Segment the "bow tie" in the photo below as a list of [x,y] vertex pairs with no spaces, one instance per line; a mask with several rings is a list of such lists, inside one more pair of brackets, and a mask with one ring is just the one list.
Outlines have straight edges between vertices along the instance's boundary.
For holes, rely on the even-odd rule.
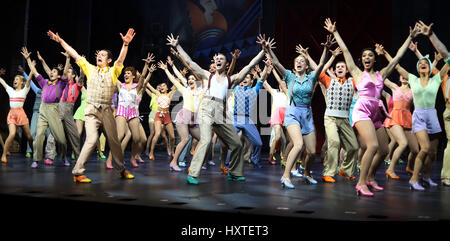
[[48,85],[55,85],[58,80],[53,80],[55,81],[48,81]]

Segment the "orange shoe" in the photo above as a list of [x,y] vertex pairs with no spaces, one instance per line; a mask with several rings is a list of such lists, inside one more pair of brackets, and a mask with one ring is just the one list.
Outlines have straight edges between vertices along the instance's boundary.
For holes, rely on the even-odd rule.
[[330,176],[323,176],[322,178],[324,182],[331,183],[335,183],[336,182],[334,178]]
[[337,173],[341,176],[343,176],[348,180],[352,180],[352,181],[356,180],[356,177],[354,176],[351,177],[349,176],[341,170],[339,168],[339,172]]
[[1,162],[3,163],[7,163],[7,159],[5,158],[6,159],[2,159]]
[[151,160],[155,160],[155,158],[153,154],[149,156],[150,161]]
[[74,176],[74,182],[77,183],[91,183],[91,180],[85,176],[83,175],[79,176]]
[[223,174],[227,175],[228,173],[228,169],[226,167],[222,167],[220,168]]
[[395,179],[399,179],[400,177],[395,174],[392,174],[388,172],[388,170],[385,171],[386,177],[386,179],[390,179],[388,178]]
[[410,167],[406,167],[406,172],[409,174],[413,175],[413,170],[411,169],[408,168]]

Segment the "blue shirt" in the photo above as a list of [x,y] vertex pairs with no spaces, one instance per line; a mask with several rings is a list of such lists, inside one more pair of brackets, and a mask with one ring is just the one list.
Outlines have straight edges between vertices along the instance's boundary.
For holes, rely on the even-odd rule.
[[233,90],[234,94],[234,100],[235,104],[233,113],[235,117],[236,122],[236,116],[244,116],[248,117],[252,116],[256,111],[257,98],[259,91],[263,86],[263,82],[258,79],[257,84],[253,87],[249,86],[245,87],[236,86]]
[[286,74],[283,80],[286,82],[289,92],[291,102],[292,101],[295,103],[301,103],[310,104],[311,102],[313,89],[318,79],[314,77],[315,71],[310,72],[310,73],[305,75],[303,82],[300,82],[300,78],[289,70],[286,70]]
[[[35,112],[39,111],[40,106],[41,102],[42,91],[38,86],[37,87],[33,81],[30,81],[30,86],[31,88],[35,94],[36,95],[35,100],[33,107],[33,111]],[[28,75],[24,72],[23,73],[23,77],[24,75],[25,79],[28,79]]]

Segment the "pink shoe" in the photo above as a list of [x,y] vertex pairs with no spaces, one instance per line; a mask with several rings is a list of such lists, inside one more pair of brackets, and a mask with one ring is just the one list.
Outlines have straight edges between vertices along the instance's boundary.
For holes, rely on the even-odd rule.
[[113,169],[113,166],[109,164],[106,164],[106,168],[109,169]]
[[51,160],[47,158],[47,159],[44,160],[44,164],[48,165],[52,165],[53,164],[52,160]]
[[375,191],[382,191],[385,189],[377,185],[375,181],[371,181],[366,183],[367,185],[372,187]]
[[177,167],[171,163],[170,162],[169,169],[170,167],[170,171],[180,172],[183,170],[181,168]]
[[365,185],[359,186],[357,183],[356,188],[356,192],[358,196],[361,194],[364,196],[373,196],[375,195],[371,192],[369,191],[365,191],[361,188],[366,187],[364,188],[368,189],[367,185]]
[[136,162],[136,160],[130,160],[131,163],[134,168],[140,167],[139,166]]

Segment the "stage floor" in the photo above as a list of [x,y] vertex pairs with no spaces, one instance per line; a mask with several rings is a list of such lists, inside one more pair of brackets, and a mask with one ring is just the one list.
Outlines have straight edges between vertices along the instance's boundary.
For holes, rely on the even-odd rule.
[[[191,215],[204,210],[209,215],[234,215],[258,217],[266,217],[259,220],[290,220],[357,221],[450,221],[450,187],[439,186],[434,188],[427,188],[425,192],[410,191],[408,184],[409,177],[405,171],[405,164],[398,164],[396,171],[401,180],[386,180],[384,172],[387,167],[383,163],[375,180],[386,189],[382,192],[376,192],[374,197],[357,197],[355,191],[355,183],[338,176],[335,184],[323,183],[320,178],[323,167],[319,159],[314,162],[312,176],[320,182],[316,185],[309,185],[303,182],[301,178],[292,178],[295,189],[283,189],[280,184],[282,169],[280,165],[270,165],[267,161],[263,161],[263,168],[257,169],[245,164],[245,174],[247,181],[243,183],[228,181],[225,175],[221,174],[217,159],[215,165],[201,171],[198,186],[188,185],[186,181],[187,171],[179,172],[169,172],[168,156],[157,152],[155,161],[147,160],[137,168],[131,168],[130,162],[126,162],[127,169],[137,177],[133,180],[121,180],[115,171],[106,169],[103,160],[92,159],[88,162],[86,174],[93,182],[89,184],[77,184],[73,182],[71,173],[72,167],[65,167],[61,161],[56,160],[52,166],[40,164],[38,169],[30,169],[31,160],[18,153],[8,157],[8,162],[0,166],[0,193],[3,197],[22,198],[30,198],[30,203],[50,203],[42,200],[58,200],[58,205],[91,204],[95,207],[112,205],[113,211],[119,204],[122,210],[133,210],[139,214],[139,210],[165,210],[172,215]],[[433,169],[432,179],[440,184],[440,172],[443,161],[437,161]],[[51,212],[58,212],[58,208],[51,207]],[[124,156],[129,161],[129,151]],[[177,225],[190,222],[178,221]],[[72,207],[63,209],[69,213]],[[203,221],[214,223],[214,219]],[[261,160],[267,160],[264,155]]]

